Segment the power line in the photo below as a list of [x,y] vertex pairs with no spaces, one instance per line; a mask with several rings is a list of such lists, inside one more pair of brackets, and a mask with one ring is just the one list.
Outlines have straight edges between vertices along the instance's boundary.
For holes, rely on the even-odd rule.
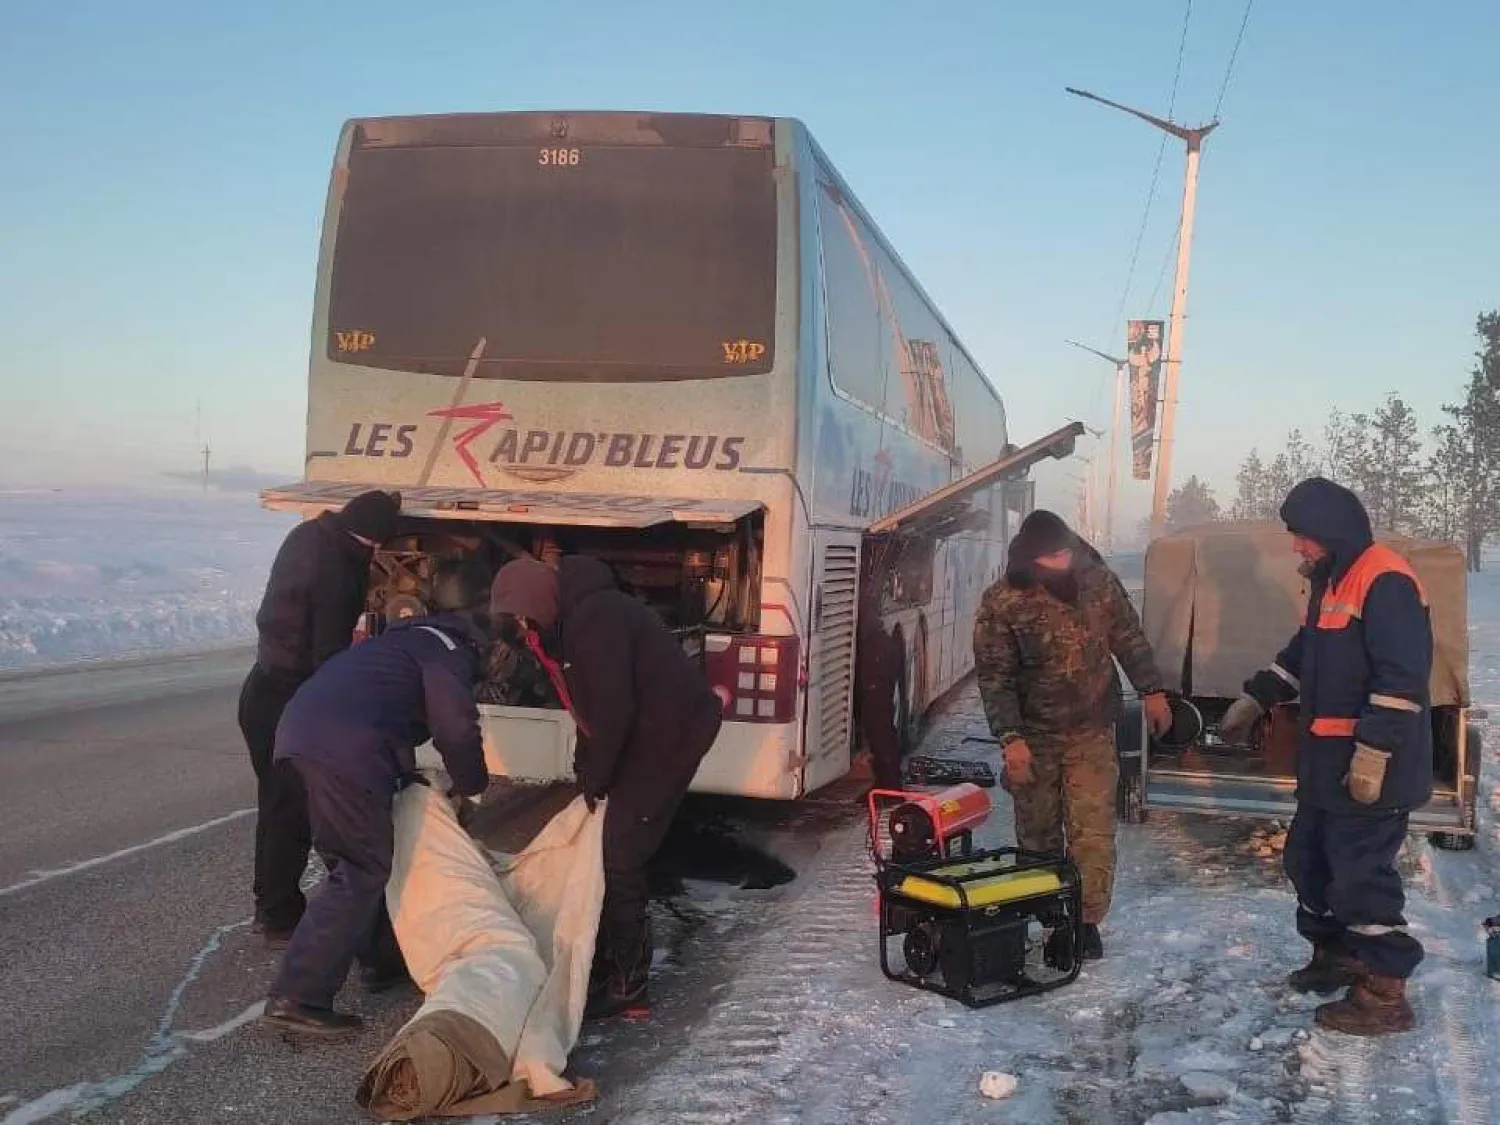
[[[1122,322],[1132,289],[1142,246],[1159,185],[1168,137],[1163,134],[1154,163],[1153,171],[1141,219],[1130,256],[1126,279],[1117,308],[1106,334],[1111,337]],[[1174,115],[1185,59],[1185,52],[1192,12],[1192,0],[1187,0],[1167,112],[1168,120]],[[1090,406],[1090,415],[1097,411],[1106,380],[1102,373],[1097,380]]]
[[[1111,330],[1117,327],[1123,316],[1132,288],[1140,252],[1159,185],[1161,169],[1168,140],[1167,134],[1163,133],[1156,157],[1145,205],[1130,259],[1126,280]],[[1166,118],[1170,121],[1174,113],[1185,59],[1185,51],[1192,11],[1192,1],[1187,0],[1175,70]]]
[[1180,230],[1173,238],[1169,245],[1150,298],[1145,308],[1149,312],[1155,308],[1169,269],[1175,259],[1180,239]]
[[[1225,74],[1220,88],[1211,120],[1217,121],[1224,101],[1254,4],[1254,0],[1247,0],[1241,24],[1227,64]],[[1175,234],[1169,245],[1149,301],[1146,307],[1148,311],[1155,308],[1169,269],[1176,255],[1181,232]]]
[[1213,113],[1212,120],[1218,121],[1220,112],[1231,78],[1254,4],[1254,0],[1247,0],[1241,25],[1229,59]]

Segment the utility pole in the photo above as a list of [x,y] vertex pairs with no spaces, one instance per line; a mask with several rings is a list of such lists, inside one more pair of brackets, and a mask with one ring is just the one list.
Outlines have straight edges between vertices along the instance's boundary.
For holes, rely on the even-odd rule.
[[1068,87],[1067,92],[1134,116],[1184,142],[1186,147],[1186,169],[1178,241],[1178,254],[1165,367],[1165,384],[1162,401],[1161,422],[1151,518],[1151,538],[1159,537],[1165,526],[1167,499],[1170,493],[1172,447],[1188,284],[1191,242],[1194,219],[1198,170],[1203,141],[1220,123],[1216,120],[1195,128],[1184,127],[1085,91]]
[[1077,525],[1084,538],[1092,542],[1096,539],[1094,499],[1096,469],[1094,457],[1082,459],[1084,470],[1083,475],[1069,474],[1070,478],[1080,486],[1077,498]]
[[1105,554],[1113,554],[1115,542],[1115,502],[1117,486],[1117,471],[1119,456],[1119,445],[1128,361],[1108,354],[1072,340],[1064,342],[1114,364],[1116,371],[1110,438],[1104,531]]

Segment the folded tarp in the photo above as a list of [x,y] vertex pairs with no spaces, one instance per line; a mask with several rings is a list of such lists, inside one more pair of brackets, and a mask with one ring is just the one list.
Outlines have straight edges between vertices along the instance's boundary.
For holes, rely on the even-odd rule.
[[364,1075],[356,1095],[360,1105],[384,1120],[535,1112],[590,1102],[597,1094],[591,1082],[565,1079],[566,1063],[581,1026],[603,892],[602,808],[592,816],[580,797],[558,814],[519,855],[490,858],[462,827],[440,789],[414,784],[397,796],[394,807],[395,853],[386,902],[411,975],[427,997],[419,1011],[395,1036]]

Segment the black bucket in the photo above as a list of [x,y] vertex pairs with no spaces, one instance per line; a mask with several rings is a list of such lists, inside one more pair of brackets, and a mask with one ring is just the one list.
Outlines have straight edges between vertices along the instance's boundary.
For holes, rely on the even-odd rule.
[[1172,715],[1172,723],[1169,729],[1161,735],[1153,738],[1154,742],[1164,749],[1172,751],[1187,750],[1203,736],[1205,725],[1202,713],[1189,699],[1169,693],[1168,700]]

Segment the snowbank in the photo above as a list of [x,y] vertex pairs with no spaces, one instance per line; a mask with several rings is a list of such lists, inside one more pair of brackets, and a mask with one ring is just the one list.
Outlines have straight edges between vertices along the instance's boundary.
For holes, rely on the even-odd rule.
[[247,641],[254,636],[253,618],[272,558],[296,517],[261,510],[254,496],[169,492],[145,494],[35,490],[0,494],[0,668],[14,668],[141,652],[183,651]]

